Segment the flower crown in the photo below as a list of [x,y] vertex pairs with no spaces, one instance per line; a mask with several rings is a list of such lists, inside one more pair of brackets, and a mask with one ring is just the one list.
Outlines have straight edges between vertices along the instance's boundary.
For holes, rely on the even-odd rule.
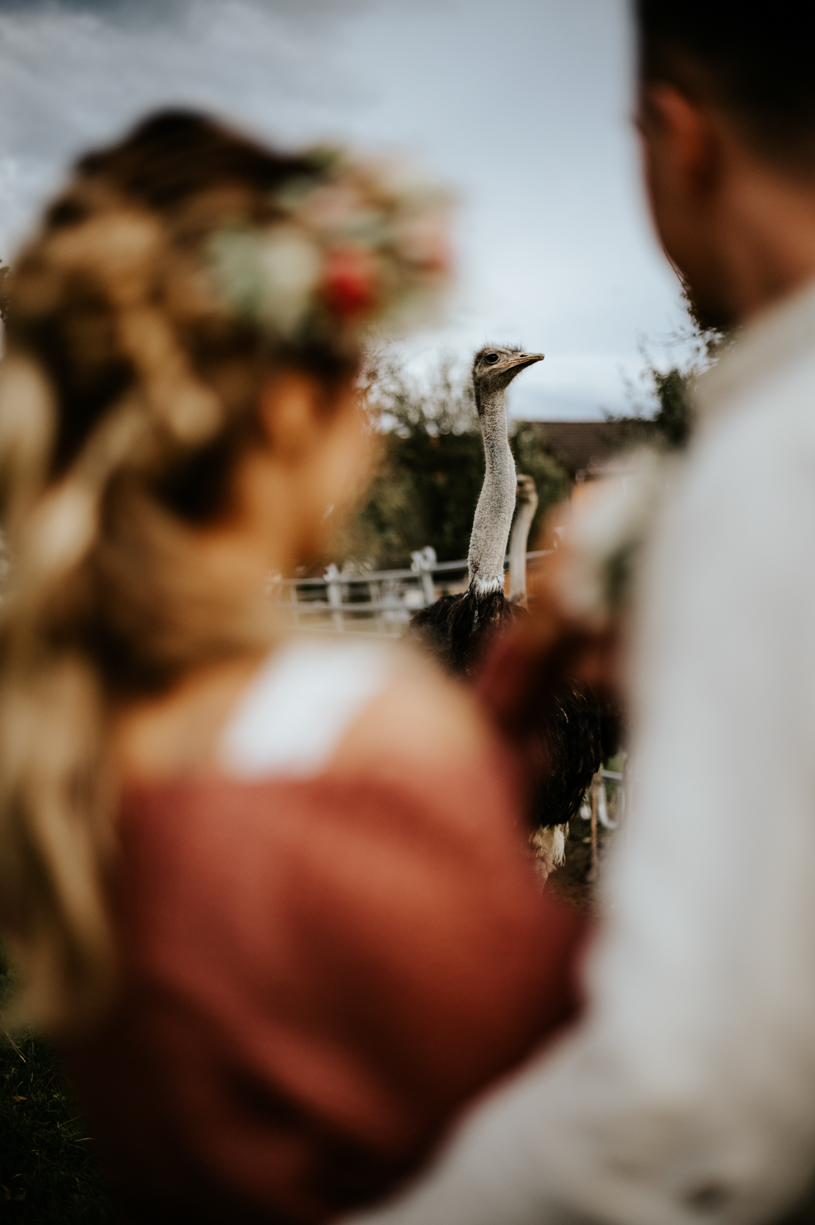
[[408,165],[397,160],[357,162],[340,150],[320,149],[311,152],[303,171],[274,192],[271,200],[275,215],[267,224],[253,227],[244,224],[223,228],[213,235],[209,249],[210,266],[220,297],[232,312],[266,328],[282,341],[293,346],[315,343],[343,349],[358,344],[364,332],[374,325],[396,331],[425,324],[436,312],[450,278],[449,215],[452,197],[436,186],[422,181]]

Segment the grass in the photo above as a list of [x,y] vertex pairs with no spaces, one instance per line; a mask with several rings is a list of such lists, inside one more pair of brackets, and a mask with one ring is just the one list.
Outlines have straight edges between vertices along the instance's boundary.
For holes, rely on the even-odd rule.
[[[13,1042],[0,1030],[0,1221],[5,1225],[113,1225],[114,1218],[95,1159],[94,1147],[50,1045],[36,1034],[15,1035]],[[0,951],[0,1000],[8,996],[12,983]]]

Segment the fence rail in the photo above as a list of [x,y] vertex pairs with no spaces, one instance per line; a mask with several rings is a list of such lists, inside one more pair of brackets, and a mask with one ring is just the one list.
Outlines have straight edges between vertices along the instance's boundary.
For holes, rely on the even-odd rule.
[[[275,577],[269,581],[269,593],[277,609],[298,628],[330,628],[334,631],[399,635],[416,611],[428,606],[443,594],[465,590],[466,559],[438,563],[432,547],[414,552],[411,568],[374,572],[345,573],[333,564],[327,567],[322,577],[286,579]],[[546,550],[527,553],[527,565],[533,564],[546,555]],[[503,567],[508,570],[508,556]]]

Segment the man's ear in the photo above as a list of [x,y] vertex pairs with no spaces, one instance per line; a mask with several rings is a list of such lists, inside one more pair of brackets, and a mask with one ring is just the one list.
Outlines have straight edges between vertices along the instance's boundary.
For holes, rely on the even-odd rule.
[[302,372],[291,370],[279,373],[267,381],[261,393],[258,406],[259,423],[265,442],[275,458],[284,463],[296,462],[313,447],[319,428],[324,402],[324,391],[318,382]]
[[683,197],[687,194],[702,196],[715,189],[721,175],[723,151],[721,126],[714,111],[667,82],[646,82],[641,85],[638,123],[644,140],[649,174],[669,175],[674,189]]

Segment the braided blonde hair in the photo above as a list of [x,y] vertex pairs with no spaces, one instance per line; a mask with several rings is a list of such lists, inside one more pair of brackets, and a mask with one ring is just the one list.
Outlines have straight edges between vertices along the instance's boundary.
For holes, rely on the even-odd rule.
[[[11,271],[6,356],[0,376],[0,494],[9,567],[0,615],[0,923],[23,984],[16,1011],[51,1029],[80,1024],[100,1007],[113,980],[115,953],[105,898],[115,847],[111,815],[115,799],[104,734],[110,705],[128,696],[161,691],[191,668],[265,643],[270,630],[266,606],[240,599],[186,561],[190,532],[223,512],[234,457],[256,436],[258,395],[271,370],[285,364],[302,367],[332,387],[355,370],[364,326],[443,282],[445,267],[427,220],[435,207],[323,152],[282,158],[200,116],[169,112],[146,122],[119,146],[86,158]],[[374,197],[380,218],[366,241]]]

